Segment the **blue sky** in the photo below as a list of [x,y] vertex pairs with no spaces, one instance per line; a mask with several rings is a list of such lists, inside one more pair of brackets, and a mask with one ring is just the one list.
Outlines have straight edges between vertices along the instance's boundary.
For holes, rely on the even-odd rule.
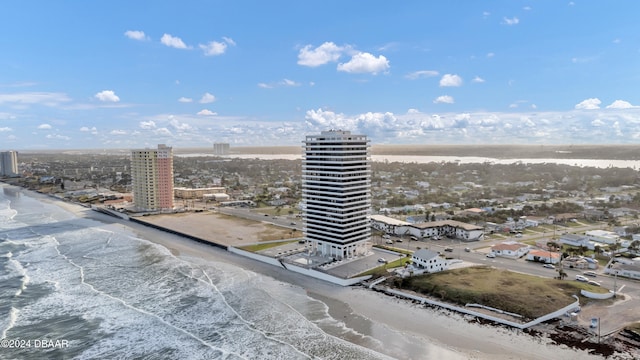
[[606,1],[362,1],[98,1],[3,1],[0,14],[0,149],[139,148],[163,143],[176,147],[209,147],[214,142],[229,142],[233,146],[300,145],[305,135],[329,129],[341,129],[369,135],[373,144],[631,144],[640,142],[640,2],[634,0]]

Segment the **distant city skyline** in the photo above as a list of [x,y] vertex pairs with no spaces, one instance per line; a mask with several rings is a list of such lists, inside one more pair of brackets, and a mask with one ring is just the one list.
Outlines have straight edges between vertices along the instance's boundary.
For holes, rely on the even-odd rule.
[[321,1],[244,1],[134,2],[84,3],[65,0],[55,2],[27,1],[3,3],[0,69],[0,150],[143,148],[162,143],[175,147],[210,147],[215,143],[228,143],[232,146],[299,145],[305,136],[334,128],[367,135],[373,144],[640,144],[640,76],[637,65],[640,60],[640,2],[628,0],[613,3],[592,1],[483,1],[427,2],[414,0],[398,3],[377,0],[365,2]]

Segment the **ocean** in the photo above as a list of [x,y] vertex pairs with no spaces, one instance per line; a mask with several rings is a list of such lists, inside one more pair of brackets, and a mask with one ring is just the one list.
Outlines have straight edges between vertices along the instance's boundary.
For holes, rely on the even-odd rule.
[[[190,262],[173,255],[167,248],[137,237],[124,227],[79,217],[57,206],[37,199],[17,188],[0,184],[0,359],[7,359],[278,359],[381,359],[389,357],[371,349],[383,346],[374,340],[345,327],[341,321],[332,318],[326,303],[308,296],[302,289],[225,262]],[[350,337],[358,341],[345,341]]]

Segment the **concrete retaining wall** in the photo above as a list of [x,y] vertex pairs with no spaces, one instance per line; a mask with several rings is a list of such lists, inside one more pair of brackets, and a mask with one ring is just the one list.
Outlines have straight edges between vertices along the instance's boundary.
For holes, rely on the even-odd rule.
[[228,247],[228,251],[243,256],[272,265],[285,268],[285,269],[308,276],[343,286],[350,286],[368,279],[372,276],[366,276],[355,278],[351,278],[345,279],[333,276],[326,273],[292,264],[283,262],[271,257],[243,250],[233,247]]
[[603,300],[604,299],[609,299],[613,297],[614,295],[613,291],[610,291],[606,293],[595,293],[587,291],[583,289],[582,291],[581,289],[581,295],[590,298]]
[[231,246],[226,249],[230,252],[246,257],[265,263],[276,266],[286,268],[281,262],[274,258],[243,250]]

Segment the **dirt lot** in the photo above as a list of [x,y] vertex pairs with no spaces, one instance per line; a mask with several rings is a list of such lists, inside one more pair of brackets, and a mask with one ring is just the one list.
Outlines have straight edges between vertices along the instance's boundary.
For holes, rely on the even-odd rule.
[[189,213],[167,214],[139,217],[136,219],[156,225],[172,229],[176,231],[200,238],[222,245],[240,246],[258,242],[292,238],[292,236],[289,229],[283,228],[268,224],[211,212],[202,212],[198,213]]

